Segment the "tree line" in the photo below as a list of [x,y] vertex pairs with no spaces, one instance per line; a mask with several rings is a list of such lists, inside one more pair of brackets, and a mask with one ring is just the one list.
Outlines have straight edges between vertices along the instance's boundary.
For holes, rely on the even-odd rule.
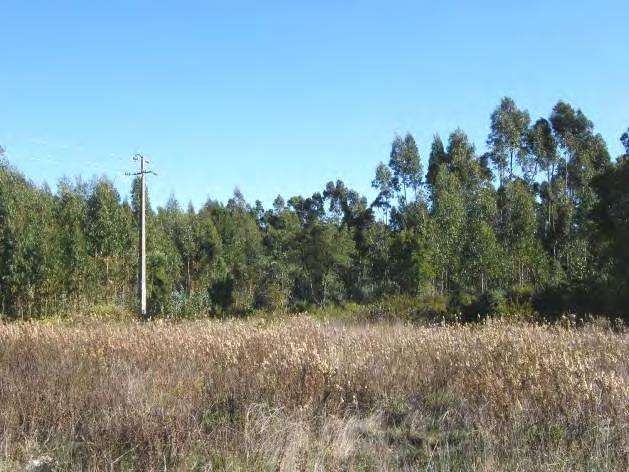
[[[629,303],[629,173],[629,130],[620,137],[626,153],[612,160],[604,140],[583,112],[560,100],[548,116],[534,120],[510,98],[503,98],[491,115],[486,153],[480,154],[463,130],[457,128],[444,141],[435,134],[425,170],[413,134],[395,137],[388,160],[377,165],[372,184],[378,195],[372,203],[338,179],[310,196],[277,197],[269,209],[257,201],[251,206],[237,189],[226,204],[209,199],[199,210],[190,205],[185,210],[173,196],[162,208],[150,209],[147,219],[147,251],[149,306],[152,314],[248,313],[254,310],[289,311],[349,302],[372,303],[402,296],[423,308],[480,314],[523,309],[549,313],[570,312],[623,315]],[[136,300],[139,182],[134,180],[129,197],[124,199],[105,176],[90,181],[62,179],[54,192],[45,184],[36,186],[17,170],[0,147],[0,311],[7,317],[37,316],[105,304],[133,307]]]

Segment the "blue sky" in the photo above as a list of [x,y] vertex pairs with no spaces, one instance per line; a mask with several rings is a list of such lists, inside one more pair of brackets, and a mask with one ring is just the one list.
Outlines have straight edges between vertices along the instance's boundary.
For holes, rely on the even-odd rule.
[[433,133],[445,137],[458,126],[464,129],[482,152],[488,131],[490,113],[503,95],[511,96],[535,118],[548,115],[556,100],[563,99],[582,109],[606,139],[613,156],[620,153],[619,137],[629,125],[629,65],[627,61],[629,2],[623,1],[398,1],[219,1],[211,2],[0,0],[0,144],[7,148],[9,160],[36,182],[46,181],[53,187],[62,175],[89,177],[106,172],[126,195],[131,183],[122,173],[133,169],[132,154],[143,151],[159,174],[150,181],[152,203],[163,204],[172,191],[182,203],[202,204],[208,197],[225,201],[237,185],[250,202],[260,198],[267,206],[279,192],[286,197],[322,190],[328,180],[340,179],[362,193],[373,196],[370,184],[377,162],[388,159],[390,143],[396,133],[413,132],[425,163]]

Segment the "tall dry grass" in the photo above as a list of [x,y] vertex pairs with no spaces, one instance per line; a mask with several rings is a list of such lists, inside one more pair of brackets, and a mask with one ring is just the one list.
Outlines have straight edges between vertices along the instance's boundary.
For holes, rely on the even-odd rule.
[[595,469],[626,470],[629,466],[629,335],[598,327],[569,328],[495,322],[472,326],[419,327],[391,324],[343,324],[300,318],[282,321],[202,321],[174,324],[157,322],[23,323],[0,325],[0,468],[21,468],[32,456],[51,455],[60,470],[510,470],[591,470]]

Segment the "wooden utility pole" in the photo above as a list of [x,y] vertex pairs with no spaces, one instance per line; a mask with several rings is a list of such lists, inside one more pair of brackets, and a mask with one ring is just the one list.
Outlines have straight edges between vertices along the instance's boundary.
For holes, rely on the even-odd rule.
[[141,318],[145,318],[147,314],[146,274],[146,190],[145,175],[150,174],[157,175],[153,172],[148,170],[144,166],[150,162],[140,154],[136,154],[133,158],[134,161],[139,161],[140,165],[140,171],[135,173],[129,173],[126,175],[135,175],[140,177],[140,204],[139,227],[139,255],[138,264],[139,268],[138,277],[139,314]]

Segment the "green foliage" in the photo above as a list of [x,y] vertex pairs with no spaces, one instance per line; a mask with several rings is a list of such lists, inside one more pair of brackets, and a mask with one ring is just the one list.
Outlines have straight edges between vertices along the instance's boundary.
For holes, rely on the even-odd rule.
[[518,109],[512,98],[505,97],[491,115],[491,132],[487,141],[492,150],[492,159],[499,172],[501,187],[504,181],[506,169],[509,169],[509,180],[513,180],[514,172],[514,160],[519,163],[525,174],[529,173],[529,165],[525,145],[525,138],[530,122],[530,117],[527,111]]
[[426,185],[432,190],[436,183],[439,170],[442,164],[449,164],[449,157],[445,150],[443,143],[439,135],[435,135],[432,141],[428,164],[428,170],[426,176]]
[[408,202],[407,189],[413,189],[417,198],[422,176],[422,167],[416,142],[411,134],[407,133],[405,137],[396,136],[393,142],[390,157],[389,165],[393,174],[393,187],[398,191],[402,190],[402,194],[400,195],[402,206]]
[[[277,197],[269,210],[258,201],[250,205],[238,188],[225,205],[209,199],[198,211],[191,205],[184,211],[173,195],[164,206],[153,209],[147,196],[148,305],[152,316],[189,317],[220,314],[243,315],[262,310],[276,314],[354,306],[376,318],[396,315],[409,320],[432,319],[449,313],[469,319],[498,314],[529,313],[533,311],[626,314],[629,303],[628,241],[629,129],[620,137],[627,154],[612,162],[605,143],[583,112],[560,100],[547,117],[534,120],[509,97],[503,98],[491,115],[487,152],[479,155],[469,137],[459,128],[449,134],[446,145],[437,134],[431,143],[425,176],[417,143],[411,133],[393,138],[388,163],[379,163],[371,186],[378,192],[373,203],[338,179],[310,196]],[[104,177],[87,182],[62,179],[55,190],[33,184],[10,165],[4,149],[0,148],[0,314],[9,317],[30,317],[107,305],[131,309],[136,304],[139,181],[134,179],[129,196],[124,201],[111,181]]]
[[370,318],[374,320],[400,319],[419,323],[436,322],[440,321],[449,315],[448,297],[441,295],[433,295],[417,297],[413,297],[405,295],[395,295],[384,298],[370,307]]
[[629,127],[626,132],[625,131],[621,137],[621,141],[625,149],[626,156],[627,155],[629,155]]

